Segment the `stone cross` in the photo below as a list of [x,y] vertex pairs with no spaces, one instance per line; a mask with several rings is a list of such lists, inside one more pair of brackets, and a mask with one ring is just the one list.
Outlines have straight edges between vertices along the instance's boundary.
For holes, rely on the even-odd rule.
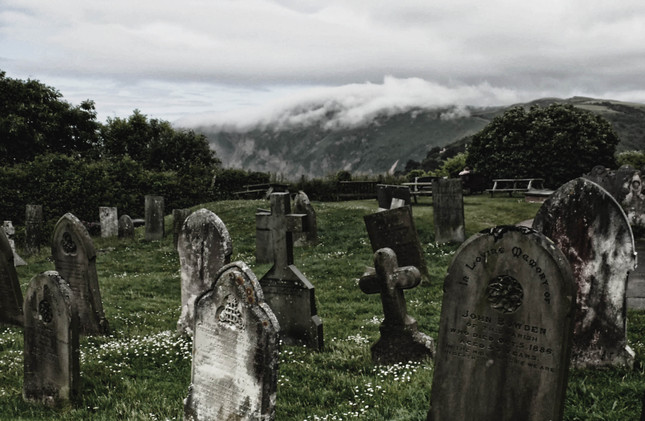
[[359,287],[365,294],[380,294],[384,313],[384,320],[380,327],[381,338],[372,348],[372,357],[375,362],[384,363],[406,362],[412,360],[419,360],[434,355],[434,341],[429,337],[417,331],[417,322],[407,312],[403,290],[416,287],[421,282],[421,275],[418,269],[413,266],[399,267],[396,254],[392,249],[383,248],[376,251],[374,255],[374,262],[375,268],[368,270],[359,281]]

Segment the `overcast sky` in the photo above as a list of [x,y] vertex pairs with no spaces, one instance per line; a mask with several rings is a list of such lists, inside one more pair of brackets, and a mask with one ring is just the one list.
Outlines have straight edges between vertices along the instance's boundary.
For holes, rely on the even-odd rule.
[[0,68],[11,78],[36,79],[59,90],[74,106],[86,99],[94,99],[100,119],[129,116],[135,108],[152,118],[189,122],[209,121],[245,124],[273,118],[288,107],[320,101],[342,108],[347,119],[355,120],[384,108],[444,105],[504,105],[546,96],[567,97],[579,95],[645,103],[645,2],[641,0],[543,0],[539,2],[511,0],[247,0],[54,0],[0,0]]

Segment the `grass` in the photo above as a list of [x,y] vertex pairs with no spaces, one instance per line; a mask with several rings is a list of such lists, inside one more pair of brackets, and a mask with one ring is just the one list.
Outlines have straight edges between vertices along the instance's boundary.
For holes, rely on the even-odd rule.
[[[174,335],[180,308],[179,260],[172,247],[171,222],[169,217],[166,222],[168,236],[160,242],[142,242],[143,232],[139,229],[134,240],[94,239],[97,250],[97,268],[105,312],[111,328],[111,335],[103,337],[82,337],[81,342],[81,395],[78,401],[65,407],[52,409],[25,403],[22,399],[22,330],[14,327],[0,327],[0,420],[181,420],[190,378],[192,342]],[[369,347],[379,338],[378,327],[383,315],[379,296],[363,294],[356,285],[366,266],[372,264],[372,255],[362,217],[377,210],[376,200],[336,203],[314,203],[317,212],[319,245],[295,249],[295,264],[315,286],[318,311],[324,323],[325,348],[321,353],[298,347],[282,347],[278,379],[277,420],[425,420],[428,408],[433,369],[432,362],[376,366],[371,363]],[[645,313],[629,311],[628,340],[637,355],[637,369],[571,370],[565,412],[565,420],[638,420],[641,408],[640,400],[645,386],[642,364],[645,357]],[[430,281],[406,292],[408,311],[418,322],[420,331],[437,338],[443,278],[457,246],[434,243],[431,200],[423,197],[413,211],[431,277]],[[255,208],[268,206],[262,201],[227,201],[207,204],[226,224],[233,240],[233,259],[245,261],[260,279],[270,265],[255,265]],[[525,203],[517,198],[472,196],[465,199],[466,228],[468,236],[493,225],[514,223],[532,218],[540,205]],[[30,279],[39,272],[54,269],[46,248],[41,253],[28,259],[29,266],[17,268],[24,293]]]

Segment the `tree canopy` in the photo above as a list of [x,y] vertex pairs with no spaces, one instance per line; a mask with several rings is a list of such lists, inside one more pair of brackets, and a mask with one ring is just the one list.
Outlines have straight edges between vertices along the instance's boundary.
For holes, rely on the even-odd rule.
[[467,165],[487,178],[544,178],[547,185],[555,188],[567,181],[588,172],[596,165],[603,165],[610,168],[615,167],[614,155],[619,139],[612,127],[605,119],[569,105],[554,104],[544,108],[535,106],[528,111],[521,107],[512,108],[493,120],[490,124],[473,136],[472,142],[468,149]]

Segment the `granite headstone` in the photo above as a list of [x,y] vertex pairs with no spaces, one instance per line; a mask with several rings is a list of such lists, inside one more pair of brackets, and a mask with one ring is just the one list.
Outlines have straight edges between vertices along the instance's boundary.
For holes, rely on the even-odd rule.
[[461,179],[441,179],[433,181],[433,216],[435,232],[435,242],[440,243],[462,243],[465,239],[465,225],[463,195]]
[[118,236],[118,212],[116,207],[99,207],[99,214],[101,229],[101,237],[104,238],[114,237]]
[[161,196],[145,195],[145,233],[144,237],[146,241],[152,241],[163,240],[165,228],[164,221],[164,198]]
[[316,212],[305,192],[299,190],[294,199],[294,214],[302,214],[306,215],[304,219],[304,227],[303,232],[293,232],[294,245],[297,246],[314,245],[318,242],[317,231],[317,221]]
[[386,210],[391,208],[391,204],[393,199],[397,199],[405,201],[405,205],[411,205],[412,202],[411,197],[410,189],[408,186],[396,185],[392,185],[378,184],[376,188],[377,190],[377,198],[379,209]]
[[5,324],[23,326],[23,314],[22,310],[23,302],[22,293],[14,264],[14,257],[13,252],[3,230],[0,230],[0,324]]
[[31,255],[39,252],[42,240],[43,210],[42,205],[30,205],[26,205],[25,222],[25,245],[27,254]]
[[133,221],[129,215],[123,215],[119,218],[118,225],[118,237],[124,239],[134,239],[134,225]]

